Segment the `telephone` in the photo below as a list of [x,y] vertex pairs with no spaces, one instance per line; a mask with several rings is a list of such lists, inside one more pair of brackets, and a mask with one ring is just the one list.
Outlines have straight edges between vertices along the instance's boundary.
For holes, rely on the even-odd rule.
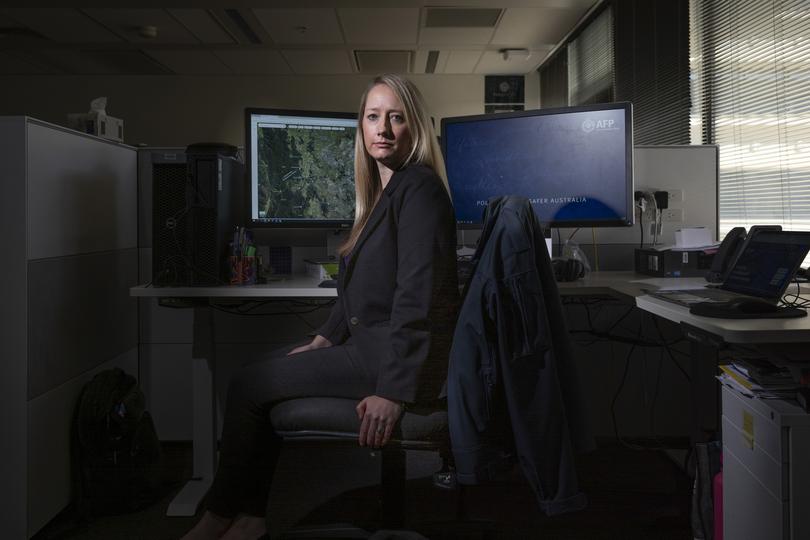
[[712,262],[712,266],[706,275],[706,280],[711,283],[722,283],[749,242],[759,233],[765,231],[782,231],[781,225],[757,225],[751,227],[747,233],[745,227],[735,227],[730,230],[724,238]]

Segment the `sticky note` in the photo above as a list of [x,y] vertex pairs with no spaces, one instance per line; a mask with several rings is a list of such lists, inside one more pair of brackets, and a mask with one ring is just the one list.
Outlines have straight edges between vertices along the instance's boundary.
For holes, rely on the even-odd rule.
[[749,449],[753,449],[755,440],[754,435],[754,419],[752,414],[746,410],[742,410],[742,424],[743,436],[747,443]]

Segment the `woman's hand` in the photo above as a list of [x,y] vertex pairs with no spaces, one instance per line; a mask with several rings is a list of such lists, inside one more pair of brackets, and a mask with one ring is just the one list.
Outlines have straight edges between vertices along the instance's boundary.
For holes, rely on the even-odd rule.
[[399,403],[377,396],[373,395],[365,398],[357,405],[356,410],[361,423],[359,435],[359,446],[369,446],[377,448],[384,446],[389,440],[394,427],[402,413],[402,407]]
[[334,345],[327,339],[317,334],[309,344],[308,344],[297,347],[288,352],[287,355],[293,355],[298,353],[316,349],[330,347]]

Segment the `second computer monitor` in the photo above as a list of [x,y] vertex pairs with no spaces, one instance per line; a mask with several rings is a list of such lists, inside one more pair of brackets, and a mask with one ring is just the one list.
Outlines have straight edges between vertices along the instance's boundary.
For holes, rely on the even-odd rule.
[[506,195],[520,195],[529,199],[541,222],[557,227],[602,226],[624,226],[633,224],[632,129],[632,112],[630,103],[610,104],[450,118],[442,119],[442,142],[449,181],[458,223],[462,226],[481,226],[483,211],[491,197]]
[[349,228],[353,222],[355,203],[354,178],[354,150],[357,121],[356,114],[248,108],[246,114],[247,172],[250,180],[249,213],[251,226]]

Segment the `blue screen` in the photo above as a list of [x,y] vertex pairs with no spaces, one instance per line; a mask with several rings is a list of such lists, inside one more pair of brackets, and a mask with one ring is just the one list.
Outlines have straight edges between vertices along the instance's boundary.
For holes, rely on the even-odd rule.
[[632,225],[632,138],[629,133],[631,126],[628,104],[612,104],[606,108],[594,110],[568,109],[543,110],[521,113],[444,119],[442,136],[449,182],[458,222],[463,225],[481,224],[483,211],[491,197],[506,195],[520,195],[529,199],[541,222],[559,226],[600,225]]

